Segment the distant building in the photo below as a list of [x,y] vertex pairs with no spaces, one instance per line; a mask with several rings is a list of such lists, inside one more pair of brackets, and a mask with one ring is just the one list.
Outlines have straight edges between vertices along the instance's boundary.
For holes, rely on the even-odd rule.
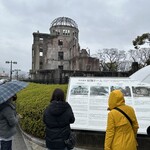
[[9,79],[9,77],[7,73],[4,72],[6,71],[2,71],[1,73],[0,71],[0,79]]
[[32,57],[32,70],[30,71],[31,77],[31,79],[52,80],[57,78],[58,80],[67,76],[70,76],[80,71],[84,71],[84,74],[86,74],[86,71],[99,71],[99,60],[95,58],[90,57],[90,54],[86,51],[88,50],[84,49],[80,50],[79,39],[79,32],[77,24],[72,19],[65,17],[59,17],[54,20],[51,24],[50,30],[50,34],[42,33],[38,31],[33,33]]

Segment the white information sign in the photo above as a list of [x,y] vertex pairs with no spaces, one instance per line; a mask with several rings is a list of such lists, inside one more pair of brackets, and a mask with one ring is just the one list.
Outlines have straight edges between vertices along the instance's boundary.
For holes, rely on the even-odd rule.
[[135,110],[139,125],[139,128],[138,133],[141,134],[146,134],[146,130],[149,125],[150,127],[150,84],[141,83],[135,80],[132,80],[128,78],[111,78],[85,77],[71,77],[69,83],[68,91],[67,96],[67,101],[71,104],[76,119],[74,124],[71,127],[74,129],[82,130],[99,131],[104,131],[106,130],[107,122],[107,116],[108,110],[107,112],[108,104],[108,97],[110,93],[113,89],[119,89],[124,93],[125,99],[126,104],[132,106]]

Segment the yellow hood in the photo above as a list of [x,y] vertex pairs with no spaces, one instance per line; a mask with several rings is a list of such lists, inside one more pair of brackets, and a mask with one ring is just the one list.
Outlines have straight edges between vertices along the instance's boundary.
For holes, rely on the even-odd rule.
[[110,93],[108,103],[109,108],[107,109],[111,109],[110,110],[114,108],[125,104],[124,96],[122,92],[119,90],[114,90]]

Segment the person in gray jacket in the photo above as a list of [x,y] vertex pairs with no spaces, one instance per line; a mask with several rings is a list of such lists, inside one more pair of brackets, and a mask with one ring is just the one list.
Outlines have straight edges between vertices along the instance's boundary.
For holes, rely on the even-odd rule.
[[16,126],[18,122],[16,110],[16,108],[12,101],[15,101],[17,98],[17,96],[15,95],[12,97],[4,103],[0,104],[0,150],[12,150],[12,138],[13,136],[16,132]]

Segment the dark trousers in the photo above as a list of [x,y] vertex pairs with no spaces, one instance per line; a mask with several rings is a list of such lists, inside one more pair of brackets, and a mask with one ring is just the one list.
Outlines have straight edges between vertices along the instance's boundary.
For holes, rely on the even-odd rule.
[[1,147],[0,150],[12,150],[12,140],[8,141],[0,141],[1,146],[0,147]]

